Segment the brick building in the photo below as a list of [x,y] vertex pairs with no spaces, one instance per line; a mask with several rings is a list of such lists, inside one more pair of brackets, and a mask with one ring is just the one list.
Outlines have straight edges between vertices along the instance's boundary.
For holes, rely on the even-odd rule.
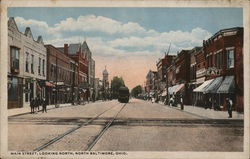
[[47,85],[47,92],[46,96],[50,104],[68,103],[71,102],[72,97],[71,96],[71,92],[72,86],[71,88],[72,83],[71,68],[71,60],[69,57],[59,50],[52,45],[45,45],[45,46],[47,50],[47,69],[48,67],[47,74],[47,80],[51,83],[53,83],[53,85]]
[[212,37],[205,41],[203,43],[204,52],[206,60],[206,80],[213,79],[213,83],[214,87],[211,86],[204,92],[214,97],[216,103],[225,107],[225,98],[228,97],[232,98],[234,103],[234,108],[238,111],[243,111],[243,28],[237,27],[234,28],[224,29],[217,32]]
[[[202,48],[203,47],[195,47],[191,50],[190,50],[189,54],[190,54],[190,81],[188,85],[187,86],[187,91],[189,92],[193,92],[193,89],[197,87],[197,81],[196,83],[197,76],[196,74],[197,70],[197,66],[196,55],[200,53]],[[190,93],[189,96],[189,100],[191,105],[195,105],[196,101],[196,95],[197,97],[196,93]]]
[[188,84],[190,81],[190,50],[182,50],[177,56],[175,60],[175,84],[171,89],[171,93],[176,95],[175,96],[178,103],[179,100],[181,95],[183,98],[183,100],[184,104],[190,104],[190,93],[186,93],[188,92]]
[[84,51],[85,46],[83,44],[79,43],[75,44],[64,44],[64,47],[58,48],[60,50],[66,55],[72,59],[77,63],[78,67],[77,73],[78,77],[77,78],[78,84],[77,88],[79,89],[78,91],[79,93],[77,99],[78,97],[78,101],[86,101],[87,99],[89,89],[88,78],[88,63],[86,51]]
[[[195,86],[196,88],[205,82],[206,74],[206,60],[203,48],[202,48],[196,52],[198,53],[196,55],[195,53],[196,67],[196,79]],[[199,106],[204,106],[203,96],[203,92],[201,91],[196,91],[198,92],[194,91],[196,92],[193,91],[194,97],[195,95],[195,100],[193,100],[193,104]]]
[[174,55],[165,55],[164,58],[159,59],[159,60],[156,65],[157,67],[157,75],[158,79],[157,83],[158,93],[160,93],[159,96],[166,96],[167,94],[166,90],[167,84],[167,76],[168,76],[167,72],[167,68],[169,67],[176,56]]

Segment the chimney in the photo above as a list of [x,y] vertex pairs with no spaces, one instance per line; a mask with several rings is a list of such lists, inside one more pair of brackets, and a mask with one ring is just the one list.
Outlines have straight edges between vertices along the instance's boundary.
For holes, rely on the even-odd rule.
[[64,54],[68,55],[68,44],[64,44]]

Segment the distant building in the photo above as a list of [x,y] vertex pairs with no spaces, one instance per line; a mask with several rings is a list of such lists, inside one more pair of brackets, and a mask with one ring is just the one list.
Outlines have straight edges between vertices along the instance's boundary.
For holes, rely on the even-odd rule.
[[158,94],[160,96],[166,96],[167,79],[168,75],[167,72],[167,68],[169,67],[176,56],[174,55],[165,55],[164,58],[159,59],[159,60],[156,65],[157,67],[157,72],[158,82],[157,80]]
[[103,81],[102,79],[103,83],[103,88],[104,90],[108,90],[109,86],[109,80],[108,82],[109,79],[108,78],[109,74],[106,68],[106,65],[105,68],[103,72]]
[[92,56],[92,53],[89,48],[86,41],[84,41],[82,45],[82,48],[81,48],[83,52],[86,56],[87,61],[88,65],[88,75],[87,73],[88,78],[88,82],[90,93],[90,97],[92,97],[92,93],[94,92],[94,87],[95,71],[95,62]]
[[103,95],[102,95],[104,100],[106,100],[108,97],[110,84],[109,86],[109,79],[108,78],[109,74],[106,68],[106,65],[105,68],[103,72],[103,76],[102,85],[103,89],[102,87],[103,93],[102,91]]
[[13,17],[10,17],[8,23],[8,50],[9,54],[8,59],[8,108],[19,108],[25,106],[29,106],[31,99],[37,97],[41,98],[45,98],[45,91],[46,69],[47,58],[46,49],[44,46],[42,36],[38,36],[38,40],[34,40],[31,30],[28,26],[25,30],[25,33],[21,33],[18,28]]
[[64,54],[65,54],[76,62],[78,66],[77,75],[78,87],[77,85],[78,91],[78,98],[77,96],[78,101],[86,101],[87,99],[87,90],[89,89],[88,78],[88,65],[87,54],[84,48],[86,47],[84,43],[83,44],[79,43],[75,43],[77,44],[64,44],[64,47],[58,48],[60,50],[64,52]]
[[[184,104],[188,104],[190,103],[189,99],[189,95],[190,95],[187,91],[187,84],[189,83],[190,79],[190,50],[182,50],[181,52],[177,54],[177,56],[174,61],[174,70],[171,70],[172,75],[169,76],[175,77],[174,78],[174,82],[171,83],[175,84],[173,86],[168,88],[168,93],[169,93],[168,97],[172,96],[173,94],[175,97],[175,99],[178,103],[181,96],[183,97],[183,100]],[[173,69],[173,67],[170,67],[169,70],[170,72],[170,68]]]
[[152,71],[150,69],[146,77],[146,87],[145,85],[146,89],[146,93],[150,96],[154,96],[156,92],[155,93],[156,89],[156,83],[157,85],[155,78],[156,80],[157,73],[156,71]]

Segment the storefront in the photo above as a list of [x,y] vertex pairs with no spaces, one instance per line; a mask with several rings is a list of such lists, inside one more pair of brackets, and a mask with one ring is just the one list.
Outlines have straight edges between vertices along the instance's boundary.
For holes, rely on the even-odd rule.
[[235,83],[234,76],[226,76],[220,86],[217,90],[217,92],[219,96],[220,101],[219,101],[220,106],[222,106],[224,111],[225,109],[226,111],[225,103],[225,99],[227,98],[231,98],[233,101],[234,104],[236,99],[235,96]]
[[196,93],[196,99],[195,104],[196,106],[200,106],[204,107],[205,105],[206,104],[204,98],[205,100],[205,96],[204,93],[203,93],[206,88],[212,83],[213,79],[209,80],[208,80],[204,82],[199,86],[192,91],[195,93]]
[[8,109],[18,108],[22,108],[23,106],[23,79],[18,77],[12,76],[8,76]]

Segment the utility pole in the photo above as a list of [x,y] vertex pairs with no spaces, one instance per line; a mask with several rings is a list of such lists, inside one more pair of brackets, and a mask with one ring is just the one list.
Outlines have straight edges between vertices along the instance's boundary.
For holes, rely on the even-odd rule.
[[58,62],[57,53],[56,56],[56,96],[55,107],[58,108],[59,107],[58,102],[58,83],[57,85],[58,79]]
[[166,87],[167,95],[167,99],[166,101],[168,104],[169,98],[168,86],[169,87],[168,81],[168,77],[167,70],[169,66],[169,62],[168,64],[169,61],[167,56],[168,56],[170,49],[171,43],[170,43],[167,53],[165,51],[165,58],[167,58],[166,65]]
[[75,89],[75,74],[76,64],[74,60],[73,65],[73,75],[72,79],[73,77],[72,81],[73,79],[72,88],[72,105],[74,105]]

